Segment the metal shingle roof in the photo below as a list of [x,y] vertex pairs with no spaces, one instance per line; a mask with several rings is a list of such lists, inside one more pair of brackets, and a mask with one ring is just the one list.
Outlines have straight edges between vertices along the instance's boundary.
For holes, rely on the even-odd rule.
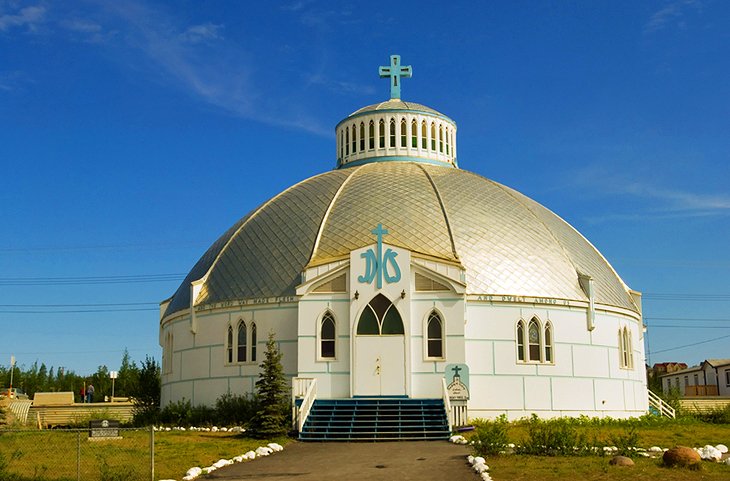
[[368,163],[354,169],[336,170],[305,180],[281,193],[236,223],[200,259],[175,294],[165,315],[189,307],[190,282],[208,276],[195,304],[200,304],[248,298],[293,295],[303,268],[347,256],[351,250],[373,244],[374,238],[370,231],[380,222],[389,231],[386,242],[415,252],[462,264],[466,272],[467,292],[471,294],[502,294],[587,300],[578,282],[578,273],[593,276],[596,302],[637,311],[626,286],[603,256],[579,233],[559,217],[533,200],[503,185],[464,170],[412,162]]

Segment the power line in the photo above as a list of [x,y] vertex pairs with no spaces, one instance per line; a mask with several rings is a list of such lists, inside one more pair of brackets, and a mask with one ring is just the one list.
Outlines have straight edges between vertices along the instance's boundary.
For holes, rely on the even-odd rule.
[[702,329],[730,329],[730,325],[724,326],[712,326],[680,325],[652,325],[648,326],[649,329],[660,328],[681,328]]
[[665,349],[654,351],[647,354],[654,354],[671,351],[708,343],[728,338],[730,338],[730,335],[726,335],[724,336],[716,337],[711,339],[683,345]]
[[151,302],[139,302],[137,303],[103,303],[81,304],[0,304],[0,308],[15,307],[27,307],[31,308],[38,307],[46,307],[50,308],[61,307],[92,307],[99,306],[104,307],[127,306],[159,305],[159,303]]
[[96,313],[119,312],[159,311],[159,308],[121,308],[119,309],[97,309],[75,310],[55,310],[51,311],[25,310],[0,310],[0,313],[13,314],[50,314],[73,313]]
[[730,322],[730,318],[689,318],[681,317],[683,318],[671,317],[645,317],[644,319],[648,321],[651,320],[679,321],[696,321],[717,322]]
[[113,276],[91,276],[69,277],[18,277],[0,278],[0,285],[27,286],[56,285],[83,285],[106,284],[144,283],[149,282],[178,281],[185,279],[186,274],[175,273],[173,274],[156,274]]

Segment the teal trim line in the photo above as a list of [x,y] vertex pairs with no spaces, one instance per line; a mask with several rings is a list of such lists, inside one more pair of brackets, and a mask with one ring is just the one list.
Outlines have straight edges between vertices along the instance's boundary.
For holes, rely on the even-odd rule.
[[380,156],[378,157],[370,157],[337,165],[336,168],[349,168],[371,163],[386,162],[407,162],[422,163],[441,166],[446,166],[454,168],[459,168],[445,161],[441,161],[419,157],[401,156]]
[[457,123],[453,119],[439,112],[436,113],[418,109],[381,109],[379,110],[373,110],[362,112],[349,116],[342,120],[335,126],[335,130],[339,129],[343,124],[347,124],[357,118],[370,115],[376,116],[381,113],[390,114],[390,113],[397,114],[419,114],[448,121],[456,127]]
[[173,350],[173,353],[181,353],[189,351],[199,350],[204,349],[208,349],[216,347],[222,347],[225,345],[223,344],[213,344],[209,345],[196,347],[185,348],[176,350]]
[[[448,301],[461,301],[465,299],[462,297],[454,297],[432,298],[418,298],[418,299],[412,296],[411,297],[411,301],[412,303],[421,302],[425,302]],[[417,292],[413,293],[417,295]]]
[[[349,296],[348,298],[340,299],[328,299],[327,301],[328,303],[333,302],[339,302],[341,303],[346,302],[350,302]],[[323,300],[321,299],[301,299],[299,302],[303,303],[308,302],[323,302]],[[342,293],[315,293],[318,294],[333,294],[342,295]]]
[[596,389],[595,378],[592,383],[593,391],[594,406],[594,410],[596,410],[598,409],[597,402]]
[[[298,341],[298,339],[293,339],[295,340],[282,340],[276,341],[280,344],[286,344],[297,343]],[[263,344],[261,343],[257,343],[257,345],[259,344]]]
[[496,362],[495,345],[494,341],[491,342],[492,362],[492,374],[494,375],[496,372]]
[[449,338],[458,338],[463,339],[466,337],[462,334],[447,334],[446,336],[447,340]]
[[195,403],[195,391],[196,393],[195,385],[195,381],[192,381],[191,398],[191,405],[193,406],[197,405]]
[[526,380],[524,376],[522,379],[522,384],[523,404],[523,410],[527,410],[526,401]]
[[435,375],[439,375],[442,373],[436,372],[438,371],[434,372],[428,371],[429,372],[419,371],[415,371],[410,374],[415,375],[427,375],[431,376]]
[[554,410],[554,404],[553,385],[553,379],[551,378],[549,378],[550,398],[550,406],[551,410]]
[[470,372],[470,376],[485,377],[523,377],[536,378],[534,377],[543,378],[566,379],[604,380],[608,380],[620,382],[629,382],[638,384],[642,384],[642,381],[619,378],[592,376],[576,376],[555,374],[551,375],[525,374],[500,374],[478,373]]
[[197,319],[208,317],[221,315],[221,312],[207,312],[210,311],[216,311],[226,309],[231,309],[238,308],[240,312],[251,312],[267,310],[293,310],[298,309],[298,301],[292,301],[294,302],[281,303],[280,305],[269,307],[265,304],[236,305],[216,307],[209,309],[207,309],[201,313],[196,314]]
[[211,377],[212,356],[212,348],[210,345],[208,348],[209,358],[208,373],[208,377]]
[[574,377],[575,374],[575,365],[574,346],[572,345],[570,346],[571,360],[571,372]]
[[348,335],[337,335],[338,339],[348,339],[351,337]]
[[316,335],[299,335],[298,337],[299,339],[304,338],[315,338],[316,340]]
[[258,374],[254,375],[248,375],[232,377],[233,376],[220,376],[208,378],[194,378],[182,380],[172,381],[165,383],[165,386],[174,384],[187,383],[191,383],[203,381],[208,381],[228,379],[239,378],[247,378],[256,379],[258,378]]
[[[582,343],[562,342],[553,342],[554,346],[560,345],[565,346],[575,346],[588,347],[603,348],[615,350],[619,350],[617,346],[604,344],[586,344]],[[515,343],[515,339],[496,339],[474,338],[470,338],[464,337],[465,342],[488,342],[511,343]]]

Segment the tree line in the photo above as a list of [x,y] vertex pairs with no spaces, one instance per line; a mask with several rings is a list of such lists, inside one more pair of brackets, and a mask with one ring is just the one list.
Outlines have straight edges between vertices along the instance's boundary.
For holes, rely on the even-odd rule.
[[[13,386],[22,390],[32,399],[36,392],[73,392],[75,401],[82,402],[81,395],[82,389],[90,384],[95,387],[94,402],[102,402],[106,397],[112,397],[112,381],[109,376],[110,370],[106,365],[99,366],[94,374],[84,376],[63,368],[48,367],[45,363],[36,361],[28,367],[16,365],[12,374]],[[159,365],[154,359],[148,356],[138,364],[132,360],[125,348],[118,371],[118,376],[114,383],[114,397],[137,397],[141,395],[140,389],[141,385],[156,384],[159,390]],[[0,366],[0,388],[10,386],[11,370],[9,366]]]

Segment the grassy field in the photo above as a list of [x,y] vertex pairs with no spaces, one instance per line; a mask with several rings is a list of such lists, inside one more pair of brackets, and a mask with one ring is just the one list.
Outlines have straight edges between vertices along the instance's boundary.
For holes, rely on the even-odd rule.
[[[0,481],[13,480],[76,480],[78,468],[81,480],[88,481],[126,481],[150,479],[150,432],[145,430],[122,431],[122,440],[89,441],[86,431],[74,432],[53,430],[13,433],[0,431]],[[155,479],[181,479],[189,467],[197,466],[205,467],[222,458],[230,459],[271,441],[255,440],[227,433],[155,432]],[[286,438],[273,440],[282,444],[286,443]]]
[[[87,481],[117,481],[150,480],[150,432],[145,430],[122,431],[123,439],[93,442],[88,440],[87,432],[47,431],[0,432],[0,481],[15,480],[77,480],[77,459],[80,459],[80,479]],[[556,456],[502,455],[486,457],[494,479],[515,481],[526,480],[564,481],[569,480],[594,481],[631,479],[641,481],[730,480],[730,466],[704,462],[700,471],[662,468],[658,459],[637,458],[635,468],[624,468],[608,466],[609,457],[594,456],[566,457]],[[172,431],[155,433],[155,479],[181,479],[189,467],[210,465],[221,458],[228,459],[269,442],[226,433]],[[637,423],[638,446],[646,448],[656,445],[669,448],[678,445],[697,446],[722,443],[730,446],[730,425],[718,425],[682,420],[671,422],[653,422]],[[613,423],[587,423],[577,423],[576,428],[588,437],[608,446],[612,437],[624,434],[628,425]],[[528,435],[525,426],[519,423],[510,423],[507,428],[510,441],[518,444]],[[272,440],[285,445],[287,438]]]
[[632,467],[620,467],[608,465],[609,457],[590,456],[584,457],[552,457],[517,455],[490,456],[487,460],[492,477],[498,481],[568,481],[572,480],[589,481],[619,481],[623,480],[640,481],[728,481],[730,477],[730,467],[724,464],[703,462],[699,470],[661,467],[661,459],[638,458],[633,461],[637,464]]

